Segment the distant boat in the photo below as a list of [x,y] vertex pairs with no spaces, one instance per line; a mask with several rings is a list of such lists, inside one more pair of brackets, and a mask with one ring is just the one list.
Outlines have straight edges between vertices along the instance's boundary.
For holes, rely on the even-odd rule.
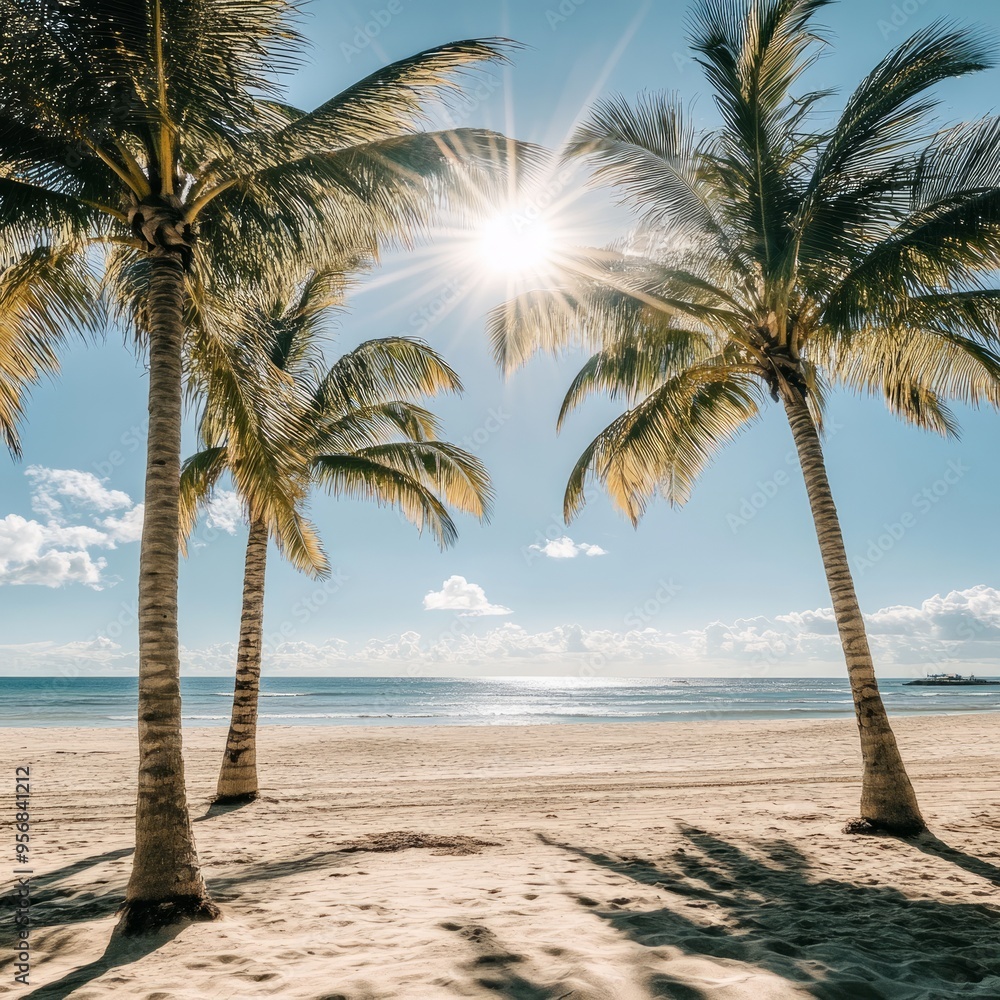
[[1000,681],[981,679],[971,675],[967,677],[959,674],[945,674],[933,674],[906,682],[906,685],[925,686],[967,686],[1000,685]]

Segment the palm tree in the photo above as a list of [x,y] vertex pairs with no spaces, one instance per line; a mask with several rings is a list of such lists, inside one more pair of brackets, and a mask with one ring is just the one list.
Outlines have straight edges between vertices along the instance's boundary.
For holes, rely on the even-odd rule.
[[611,184],[638,217],[634,233],[610,251],[580,251],[551,287],[520,295],[492,314],[491,329],[499,364],[509,372],[539,348],[557,353],[578,338],[595,350],[568,390],[559,421],[594,392],[623,400],[628,408],[590,443],[572,472],[564,499],[567,520],[580,511],[589,479],[602,483],[635,525],[658,492],[675,504],[684,504],[697,477],[716,450],[756,419],[768,397],[782,405],[798,451],[851,683],[863,758],[861,816],[847,830],[912,833],[925,826],[882,702],[825,465],[820,436],[825,399],[832,386],[882,394],[891,410],[919,426],[949,433],[956,427],[944,399],[1000,404],[998,343],[1000,293],[984,284],[1000,261],[1000,119],[989,119],[932,133],[933,84],[985,68],[989,60],[975,35],[937,25],[917,33],[882,60],[851,95],[839,117],[825,129],[811,129],[810,112],[823,94],[792,95],[791,90],[821,49],[811,20],[827,0],[706,0],[693,8],[692,46],[713,90],[722,126],[696,133],[675,97],[614,98],[599,105],[571,139],[565,155],[591,163],[596,181]]
[[[245,802],[257,798],[256,733],[262,648],[266,559],[269,536],[297,568],[319,577],[329,570],[313,526],[305,518],[303,507],[314,482],[332,493],[370,499],[396,508],[421,530],[428,528],[443,549],[456,540],[456,529],[447,505],[485,519],[491,501],[487,471],[473,455],[438,439],[435,416],[415,403],[418,397],[462,390],[457,374],[428,346],[412,338],[390,337],[366,341],[324,370],[320,341],[325,315],[341,301],[349,265],[309,273],[293,294],[246,289],[224,301],[240,301],[239,309],[224,306],[223,322],[239,329],[236,337],[205,336],[204,343],[234,343],[227,359],[199,357],[195,361],[205,405],[200,427],[203,449],[185,462],[181,479],[183,537],[190,533],[200,505],[209,499],[220,478],[228,471],[242,496],[249,523],[232,718],[217,787],[217,802]],[[248,398],[245,387],[274,382],[273,392]],[[211,307],[202,310],[202,321],[211,320]]]
[[186,801],[181,743],[177,603],[183,321],[190,277],[231,266],[240,275],[267,268],[322,242],[367,247],[377,238],[411,236],[444,196],[489,175],[510,158],[505,139],[482,130],[416,131],[426,101],[456,86],[456,74],[470,65],[503,57],[509,46],[501,40],[461,41],[435,48],[381,69],[308,113],[284,103],[276,74],[295,66],[303,42],[292,21],[297,5],[289,0],[139,0],[131,4],[61,0],[4,0],[0,61],[0,233],[65,233],[108,249],[112,276],[129,272],[128,262],[141,261],[148,277],[140,319],[148,349],[150,422],[139,587],[139,765],[135,853],[120,926],[124,934],[140,933],[185,917],[210,918],[218,914],[201,877]]

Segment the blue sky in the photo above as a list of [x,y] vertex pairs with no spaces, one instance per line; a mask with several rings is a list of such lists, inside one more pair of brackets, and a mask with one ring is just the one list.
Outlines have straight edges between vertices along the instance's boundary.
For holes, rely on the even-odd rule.
[[[385,333],[418,333],[444,353],[466,382],[464,398],[434,402],[450,439],[475,451],[492,470],[497,510],[488,527],[464,519],[458,546],[443,554],[390,511],[317,496],[312,509],[336,570],[330,584],[316,584],[271,557],[266,623],[271,667],[291,672],[470,673],[530,672],[836,674],[841,668],[829,616],[811,614],[830,604],[807,506],[784,420],[776,409],[717,458],[684,510],[654,504],[637,532],[598,494],[569,529],[558,518],[565,479],[581,449],[615,411],[601,402],[587,406],[557,438],[554,417],[576,361],[536,360],[504,384],[490,358],[483,317],[506,291],[498,278],[423,253],[414,260],[393,259],[362,285],[337,329],[334,351]],[[103,344],[68,351],[60,380],[33,393],[20,466],[5,459],[0,485],[0,602],[3,624],[0,672],[134,671],[134,606],[138,551],[128,513],[142,497],[146,380],[119,330]],[[1000,415],[962,411],[962,439],[944,441],[903,426],[871,400],[835,398],[826,454],[863,606],[871,614],[882,670],[915,674],[954,655],[989,672],[1000,624],[1000,545],[994,519],[1000,476],[995,457]],[[505,35],[526,44],[511,68],[488,70],[458,117],[556,147],[594,97],[672,89],[693,100],[698,118],[710,124],[713,109],[696,66],[685,56],[683,5],[635,0],[393,1],[370,4],[312,3],[306,29],[315,51],[289,86],[293,102],[311,107],[386,62],[456,37]],[[227,673],[237,632],[244,533],[223,504],[183,568],[180,588],[185,670]],[[942,15],[1000,30],[1000,10],[983,0],[880,2],[843,1],[824,12],[835,42],[812,75],[844,92],[895,42]],[[994,111],[1000,69],[948,86],[941,117],[970,118]],[[605,193],[592,193],[580,201],[581,225],[596,239],[612,237],[617,220]],[[16,561],[31,536],[45,539],[39,565]],[[589,555],[564,541],[539,551],[562,536],[605,553]],[[97,480],[52,474],[43,470],[79,470]]]

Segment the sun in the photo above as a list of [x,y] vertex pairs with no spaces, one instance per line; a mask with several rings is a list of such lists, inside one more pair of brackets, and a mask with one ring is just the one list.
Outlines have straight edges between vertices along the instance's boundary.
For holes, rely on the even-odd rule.
[[477,249],[484,265],[492,273],[510,277],[525,276],[539,271],[553,258],[553,235],[549,226],[541,219],[530,220],[522,214],[506,213],[497,216],[485,224],[478,234]]

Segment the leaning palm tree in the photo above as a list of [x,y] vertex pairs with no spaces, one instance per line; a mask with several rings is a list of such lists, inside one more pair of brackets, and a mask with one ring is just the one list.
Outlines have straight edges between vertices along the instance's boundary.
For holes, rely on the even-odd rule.
[[296,65],[302,45],[292,0],[141,0],[128,4],[100,0],[0,0],[0,235],[65,232],[110,251],[116,275],[140,259],[149,273],[141,319],[148,351],[150,420],[139,585],[139,771],[134,858],[120,925],[124,934],[139,933],[188,916],[210,918],[217,914],[200,872],[186,801],[181,743],[177,600],[183,320],[190,276],[229,266],[244,275],[322,243],[366,247],[376,238],[412,236],[443,196],[495,171],[510,150],[504,138],[481,130],[418,131],[425,103],[457,86],[457,75],[469,65],[504,57],[506,42],[494,40],[457,41],[385,67],[308,113],[284,103],[276,75]]
[[[296,567],[317,577],[327,574],[327,565],[314,526],[305,519],[304,507],[314,483],[332,493],[373,500],[396,508],[420,530],[428,529],[443,549],[458,537],[448,506],[483,519],[488,515],[490,496],[488,473],[476,457],[439,439],[435,416],[417,404],[419,397],[462,390],[457,374],[431,349],[417,340],[397,336],[366,341],[325,369],[321,348],[323,324],[332,307],[340,304],[348,266],[309,273],[292,295],[244,288],[235,298],[240,308],[223,305],[222,322],[234,328],[232,336],[207,335],[204,344],[233,344],[226,358],[195,352],[196,383],[205,401],[200,427],[203,450],[186,460],[181,477],[182,539],[186,541],[199,511],[225,473],[229,474],[243,500],[249,524],[232,717],[217,786],[217,802],[245,802],[259,797],[256,739],[262,648],[266,561],[269,537]],[[262,383],[274,383],[269,393],[245,391]],[[212,323],[211,304],[201,311],[201,322]]]
[[556,352],[581,340],[596,351],[574,380],[563,403],[560,422],[588,396],[604,392],[628,408],[588,446],[572,472],[564,499],[567,520],[581,510],[588,480],[597,480],[636,525],[654,494],[682,505],[712,454],[758,417],[769,397],[784,409],[801,463],[851,684],[863,759],[861,818],[847,829],[916,832],[925,826],[880,695],[821,446],[823,406],[831,386],[879,393],[894,412],[922,427],[950,433],[955,425],[945,399],[998,404],[1000,293],[984,284],[1000,264],[1000,120],[991,119],[934,133],[927,118],[936,103],[927,91],[938,82],[982,69],[990,60],[975,35],[937,25],[921,31],[883,59],[848,99],[838,119],[818,129],[808,113],[823,94],[792,95],[792,89],[821,47],[811,19],[827,0],[704,0],[692,12],[692,45],[711,85],[723,124],[713,131],[696,133],[673,96],[645,96],[633,105],[618,97],[597,106],[569,142],[565,155],[591,163],[596,181],[612,184],[637,217],[634,233],[609,251],[579,251],[549,288],[528,292],[495,311],[490,322],[499,364],[509,372],[540,348]]

